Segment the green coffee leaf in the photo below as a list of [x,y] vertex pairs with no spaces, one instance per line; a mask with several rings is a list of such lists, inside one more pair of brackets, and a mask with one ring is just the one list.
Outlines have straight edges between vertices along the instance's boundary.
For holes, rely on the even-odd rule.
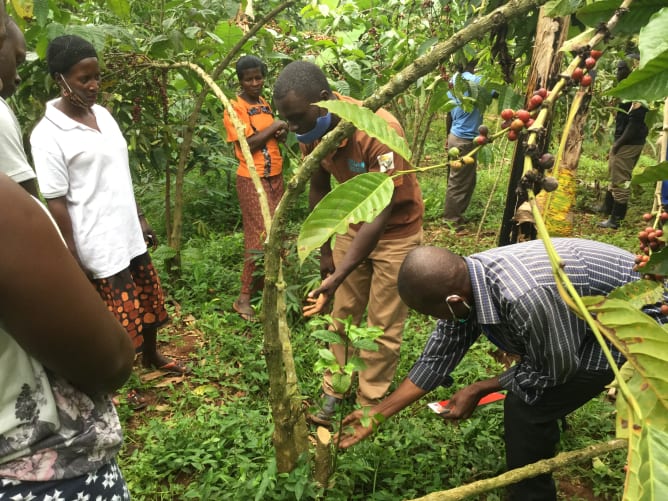
[[391,177],[383,173],[366,173],[354,177],[336,187],[322,199],[307,218],[301,228],[297,242],[298,256],[302,264],[310,253],[321,246],[336,234],[341,234],[346,232],[350,224],[373,221],[391,200],[394,189],[394,183]]
[[359,129],[364,131],[370,136],[376,138],[409,162],[411,158],[411,151],[405,139],[399,135],[395,129],[391,128],[384,119],[369,109],[356,104],[339,100],[326,100],[314,104],[327,109],[331,112],[352,123]]

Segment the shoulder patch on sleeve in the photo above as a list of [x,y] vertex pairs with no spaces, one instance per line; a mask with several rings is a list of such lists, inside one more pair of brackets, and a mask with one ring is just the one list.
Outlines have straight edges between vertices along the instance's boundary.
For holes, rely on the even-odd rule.
[[379,165],[379,171],[383,173],[394,170],[394,152],[388,152],[381,155],[377,156],[377,158]]

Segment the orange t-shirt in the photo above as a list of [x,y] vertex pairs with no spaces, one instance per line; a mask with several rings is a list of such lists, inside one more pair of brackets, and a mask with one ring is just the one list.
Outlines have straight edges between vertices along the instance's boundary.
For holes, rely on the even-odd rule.
[[[268,103],[260,96],[260,104],[251,104],[239,97],[231,102],[233,107],[241,121],[246,125],[245,136],[247,138],[271,125],[274,121],[274,115]],[[268,140],[264,146],[252,153],[255,167],[259,177],[268,177],[282,174],[282,159],[277,140],[273,137]],[[240,146],[237,133],[226,109],[224,115],[224,123],[227,133],[227,141],[235,143],[235,153],[239,161],[239,166],[236,174],[243,177],[251,177]]]
[[[389,175],[411,168],[410,164],[384,144],[361,130],[356,130],[351,137],[344,140],[335,151],[331,153],[321,161],[321,167],[332,175],[338,182],[342,183],[359,174],[367,172],[385,172]],[[416,234],[422,227],[424,204],[415,172],[394,178],[395,190],[391,215],[381,239],[396,239]],[[404,137],[404,132],[400,124],[392,114],[381,108],[375,112],[386,121],[400,136]],[[300,144],[301,152],[306,156],[315,148],[320,140],[308,145]],[[353,98],[334,93],[340,100],[360,105],[362,102]],[[350,227],[357,230],[361,224],[355,224]]]

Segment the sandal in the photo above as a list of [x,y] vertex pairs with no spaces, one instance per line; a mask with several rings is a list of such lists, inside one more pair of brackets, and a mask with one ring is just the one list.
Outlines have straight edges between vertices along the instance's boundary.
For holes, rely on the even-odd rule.
[[179,375],[184,375],[189,374],[192,372],[190,368],[182,364],[175,360],[156,353],[151,359],[147,359],[145,354],[142,355],[142,364],[145,369],[155,369],[167,373]]
[[251,311],[242,310],[237,301],[234,301],[232,306],[235,312],[239,314],[245,321],[250,322],[255,322],[258,320],[253,309],[249,307]]
[[138,391],[133,389],[128,392],[126,396],[126,400],[130,408],[135,411],[145,408],[149,404],[146,400]]
[[182,375],[191,374],[191,368],[181,365],[177,360],[171,360],[171,361],[161,366],[155,368],[161,371],[174,374]]

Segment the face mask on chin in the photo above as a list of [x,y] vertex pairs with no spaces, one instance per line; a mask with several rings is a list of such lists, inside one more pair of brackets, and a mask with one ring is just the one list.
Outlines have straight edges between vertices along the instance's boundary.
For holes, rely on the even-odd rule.
[[313,129],[303,134],[296,134],[296,137],[299,142],[306,144],[310,144],[320,139],[324,136],[331,126],[332,116],[329,111],[325,116],[319,116],[316,121],[316,124]]
[[64,86],[64,90],[68,93],[64,97],[74,106],[80,108],[84,108],[86,109],[90,108],[81,98],[81,97],[74,93],[72,89],[63,76],[61,74],[61,81]]

